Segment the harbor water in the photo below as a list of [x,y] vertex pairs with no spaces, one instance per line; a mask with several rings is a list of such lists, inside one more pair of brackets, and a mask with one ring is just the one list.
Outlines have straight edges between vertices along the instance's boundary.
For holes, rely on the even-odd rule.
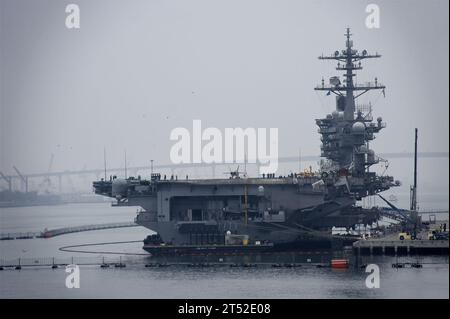
[[[153,232],[141,227],[132,227],[67,234],[47,239],[0,240],[0,259],[4,261],[20,260],[24,263],[36,260],[36,267],[6,268],[0,272],[0,298],[7,298],[449,298],[449,277],[448,256],[404,257],[364,257],[359,266],[343,270],[316,267],[307,261],[318,262],[328,259],[316,251],[306,252],[303,257],[305,263],[300,267],[284,267],[276,268],[268,266],[250,267],[230,267],[226,265],[215,267],[191,267],[172,265],[168,267],[145,267],[152,259],[143,255],[141,240]],[[99,203],[13,208],[2,209],[0,213],[0,233],[34,231],[62,227],[111,222],[129,222],[136,215],[136,207],[111,207],[109,203]],[[75,264],[80,262],[80,288],[72,289],[67,288],[65,267],[52,268],[48,266],[39,266],[38,260],[49,259],[71,260],[73,256]],[[380,287],[369,289],[366,285],[367,272],[365,268],[366,264],[377,264],[380,270]],[[83,260],[100,260],[120,257],[126,268],[101,268],[97,265],[83,265]],[[63,246],[105,243],[126,242],[119,244],[88,246],[83,249],[89,253],[60,251]],[[420,262],[423,268],[394,269],[391,264],[399,262]]]

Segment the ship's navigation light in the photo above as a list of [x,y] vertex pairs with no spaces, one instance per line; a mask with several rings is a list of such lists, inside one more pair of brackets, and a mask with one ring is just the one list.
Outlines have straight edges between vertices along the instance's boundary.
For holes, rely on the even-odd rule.
[[363,50],[362,53],[363,56],[366,56],[367,54],[367,50]]
[[337,57],[339,55],[339,51],[335,51],[334,55]]

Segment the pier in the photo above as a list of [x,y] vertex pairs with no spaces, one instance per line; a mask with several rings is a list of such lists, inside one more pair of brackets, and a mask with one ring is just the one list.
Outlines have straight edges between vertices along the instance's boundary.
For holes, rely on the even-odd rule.
[[353,248],[354,252],[357,256],[362,255],[415,255],[413,254],[422,255],[448,255],[449,251],[449,240],[372,240],[368,240],[359,240],[353,244]]

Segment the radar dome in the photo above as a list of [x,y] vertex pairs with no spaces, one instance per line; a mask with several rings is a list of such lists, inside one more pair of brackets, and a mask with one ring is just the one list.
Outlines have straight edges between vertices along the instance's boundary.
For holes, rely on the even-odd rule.
[[358,134],[364,134],[365,130],[365,126],[364,123],[360,122],[355,122],[352,126],[352,132]]

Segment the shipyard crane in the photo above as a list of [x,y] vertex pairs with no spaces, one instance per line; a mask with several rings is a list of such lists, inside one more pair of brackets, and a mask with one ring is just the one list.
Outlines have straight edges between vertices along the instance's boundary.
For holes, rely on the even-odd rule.
[[[49,175],[47,175],[39,186],[39,188],[44,187],[45,187],[45,191],[43,191],[47,194],[51,192],[49,190],[51,186],[51,180]],[[54,158],[54,154],[52,153],[50,157],[49,165],[48,167],[47,174],[50,174],[52,169]]]
[[11,193],[12,189],[12,178],[3,174],[4,173],[0,172],[0,176],[7,182],[8,186],[8,189]]
[[16,166],[13,166],[13,168],[16,172],[17,174],[20,178],[25,186],[25,193],[28,193],[28,177],[23,175],[17,168]]

